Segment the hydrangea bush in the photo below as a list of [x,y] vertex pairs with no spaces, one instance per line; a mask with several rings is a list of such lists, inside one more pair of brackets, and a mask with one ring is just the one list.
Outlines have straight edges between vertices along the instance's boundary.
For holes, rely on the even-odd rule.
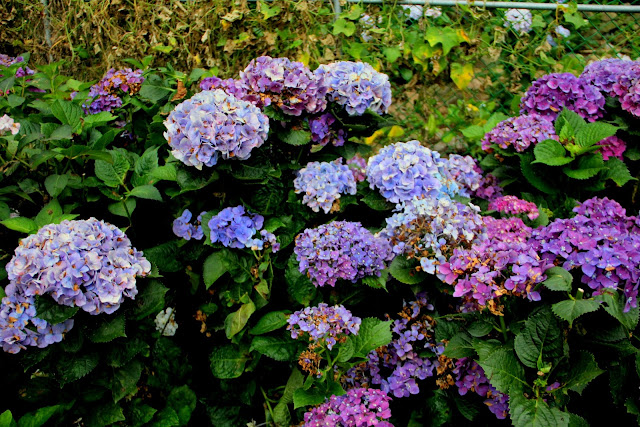
[[[640,224],[636,194],[638,167],[635,61],[606,61],[587,67],[582,75],[549,74],[522,88],[521,116],[492,116],[468,150],[438,150],[421,140],[403,141],[397,132],[388,143],[371,137],[390,121],[390,78],[366,62],[334,62],[312,68],[289,59],[261,56],[225,81],[213,75],[215,70],[187,73],[132,60],[137,70],[110,71],[96,86],[63,77],[54,63],[24,76],[26,64],[2,59],[0,118],[0,242],[5,274],[1,275],[0,338],[7,396],[1,419],[23,424],[142,425],[491,425],[505,418],[515,425],[582,425],[584,420],[598,422],[601,413],[630,422],[640,406],[637,394],[638,285],[640,278]],[[417,21],[449,19],[448,15],[410,7],[398,18]],[[274,6],[260,5],[263,14],[275,13]],[[602,398],[608,387],[613,399]]]

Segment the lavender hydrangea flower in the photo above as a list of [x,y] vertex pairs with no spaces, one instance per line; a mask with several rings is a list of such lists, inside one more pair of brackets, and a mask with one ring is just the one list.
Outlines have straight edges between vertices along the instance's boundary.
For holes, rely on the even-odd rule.
[[388,242],[383,239],[374,237],[372,233],[366,229],[358,222],[335,221],[329,224],[325,224],[313,229],[307,229],[296,237],[294,252],[299,263],[299,270],[307,275],[315,286],[335,286],[337,280],[342,279],[351,281],[355,283],[358,279],[368,276],[380,276],[386,261],[390,261],[393,256]]
[[173,223],[173,231],[175,235],[189,241],[192,238],[196,240],[200,240],[205,236],[201,225],[202,216],[207,213],[205,211],[200,213],[197,217],[195,224],[191,224],[192,213],[187,209],[185,209],[180,217],[176,218]]
[[535,203],[525,201],[510,195],[494,198],[489,204],[489,209],[514,215],[525,213],[531,221],[535,219],[540,215],[538,209]]
[[304,112],[312,114],[322,112],[326,107],[326,87],[319,78],[300,62],[293,62],[286,58],[272,58],[268,56],[262,56],[251,61],[244,71],[240,73],[240,77],[236,84],[240,86],[245,93],[242,98],[255,104],[259,107],[271,105],[276,106],[286,114],[299,116]]
[[355,195],[357,190],[355,178],[349,167],[342,163],[342,157],[333,162],[310,162],[302,169],[298,173],[297,177],[294,181],[295,193],[304,193],[303,199],[303,203],[311,208],[315,212],[319,212],[320,208],[326,213],[337,211],[340,209],[339,201],[341,194],[348,194]]
[[391,103],[391,89],[387,75],[374,70],[372,66],[366,63],[358,62],[341,61],[319,66],[315,73],[327,88],[327,97],[329,101],[333,101],[340,105],[344,106],[349,115],[362,115],[368,109],[379,114],[386,113]]
[[623,154],[627,148],[626,142],[614,135],[606,138],[602,140],[597,143],[601,148],[598,150],[602,155],[605,161],[613,157],[623,160]]
[[555,28],[556,35],[557,34],[562,37],[565,38],[569,37],[571,33],[568,29],[560,25]]
[[378,188],[384,198],[393,203],[410,200],[414,198],[427,196],[436,197],[447,189],[443,184],[445,172],[443,162],[440,158],[439,153],[422,146],[418,141],[414,140],[404,143],[396,143],[382,148],[378,153],[369,159],[366,173],[371,188]]
[[502,195],[502,188],[499,184],[499,182],[495,175],[488,173],[490,174],[483,175],[484,173],[480,167],[476,164],[475,169],[477,173],[481,175],[479,182],[478,188],[471,193],[471,196],[486,200],[491,200]]
[[10,132],[13,136],[14,135],[18,134],[20,129],[20,123],[16,123],[11,117],[5,114],[0,118],[0,137]]
[[605,98],[596,87],[590,85],[586,80],[577,77],[570,73],[552,73],[544,76],[533,82],[521,100],[520,107],[520,113],[536,113],[550,120],[554,120],[564,107],[575,112],[587,121],[592,122],[603,117],[604,113]]
[[491,152],[494,144],[503,149],[507,149],[511,146],[518,152],[522,152],[528,149],[528,148],[548,139],[558,140],[553,124],[551,121],[540,115],[534,113],[529,115],[524,115],[510,118],[500,122],[491,131],[487,133],[482,141],[482,149]]
[[330,351],[336,343],[340,343],[345,341],[348,335],[357,335],[361,324],[361,319],[352,315],[351,312],[341,305],[337,305],[330,307],[325,303],[321,303],[315,307],[306,307],[305,309],[295,312],[289,316],[287,330],[291,330],[291,338],[295,339],[302,338],[314,343],[325,343]]
[[27,297],[48,294],[59,304],[69,306],[77,306],[92,314],[111,313],[118,309],[125,297],[134,298],[137,293],[136,276],[146,276],[152,267],[140,252],[131,247],[131,243],[121,230],[110,224],[91,218],[87,220],[65,221],[59,224],[46,225],[37,232],[22,240],[13,257],[6,267],[9,280]]
[[[211,233],[210,238],[212,243],[220,242],[223,246],[233,248],[248,248],[254,250],[262,250],[270,246],[273,252],[277,252],[280,247],[272,233],[263,230],[264,218],[260,215],[247,212],[243,206],[238,206],[225,208],[216,215],[207,223]],[[255,238],[256,233],[260,236]]]
[[304,414],[304,427],[329,426],[346,426],[363,427],[375,425],[379,427],[394,427],[387,420],[392,416],[389,407],[390,397],[383,391],[375,389],[358,388],[349,390],[346,394],[339,396],[334,395],[324,403]]
[[613,97],[617,97],[621,100],[628,92],[630,88],[640,77],[640,62],[620,59],[603,59],[605,60],[596,61],[587,65],[580,77],[593,86],[608,96]]
[[527,9],[509,9],[505,14],[505,18],[504,27],[509,27],[513,28],[516,32],[521,33],[526,33],[530,32],[532,23],[532,13]]
[[99,82],[91,86],[86,103],[82,106],[87,114],[95,114],[104,111],[110,111],[123,105],[120,96],[127,93],[133,95],[139,91],[144,80],[141,69],[134,71],[128,68],[117,70],[111,68]]
[[458,194],[464,197],[470,197],[479,187],[483,176],[477,171],[475,159],[470,156],[463,156],[456,154],[452,154],[447,158],[442,158],[441,162],[443,166],[443,183],[447,190],[447,194],[453,195]]
[[223,90],[229,94],[234,96],[239,99],[243,99],[246,94],[240,82],[231,78],[223,80],[214,76],[205,78],[200,82],[199,86],[202,91],[219,89]]
[[346,138],[346,132],[340,128],[336,128],[332,126],[336,120],[334,116],[330,113],[326,113],[309,120],[309,126],[311,133],[311,137],[313,142],[322,146],[326,146],[330,142],[335,146],[343,146]]
[[172,154],[182,162],[201,170],[203,165],[210,167],[216,165],[220,156],[224,159],[236,158],[243,161],[249,158],[253,149],[259,147],[266,141],[269,128],[268,118],[255,106],[248,102],[240,100],[219,89],[199,93],[178,105],[169,115],[164,123],[167,130],[164,135],[172,149]]
[[476,361],[466,358],[462,358],[457,360],[452,374],[456,375],[455,384],[458,388],[459,395],[465,396],[470,390],[482,397],[486,398],[485,403],[493,414],[499,419],[505,419],[509,412],[508,402],[509,396],[497,391],[490,383],[486,377],[483,369]]

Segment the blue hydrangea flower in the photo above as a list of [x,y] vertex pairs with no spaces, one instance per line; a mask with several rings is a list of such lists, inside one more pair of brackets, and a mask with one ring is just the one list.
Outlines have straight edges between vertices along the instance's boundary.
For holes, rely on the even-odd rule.
[[240,100],[220,89],[200,92],[177,106],[164,122],[167,129],[164,135],[172,149],[172,155],[184,163],[202,170],[203,166],[215,166],[220,156],[224,159],[236,158],[240,160],[248,159],[253,149],[261,146],[267,138],[269,127],[268,118],[255,106],[249,102]]
[[357,190],[355,177],[348,165],[342,164],[342,157],[333,162],[311,162],[298,172],[298,176],[294,181],[295,193],[304,193],[303,199],[303,203],[308,206],[315,212],[319,212],[320,208],[326,213],[340,210],[339,201],[341,194],[348,194],[355,195]]
[[391,89],[387,75],[376,71],[370,64],[359,62],[340,61],[320,66],[315,72],[318,77],[322,78],[327,89],[328,100],[344,106],[349,115],[362,115],[368,109],[380,114],[387,112],[391,102]]
[[[279,251],[279,246],[274,235],[262,229],[264,222],[264,218],[260,215],[247,212],[243,206],[239,206],[226,208],[221,211],[208,222],[208,226],[211,232],[210,237],[212,243],[220,242],[223,246],[233,248],[248,248],[254,250],[261,250],[270,246],[273,252]],[[253,237],[258,233],[260,237]]]
[[200,240],[205,236],[201,225],[202,216],[207,213],[202,211],[196,220],[196,224],[191,224],[192,213],[187,209],[185,209],[181,216],[175,219],[173,223],[173,231],[175,235],[189,241],[192,238],[196,240]]
[[289,316],[287,330],[291,330],[291,338],[296,339],[301,337],[308,341],[315,343],[322,342],[327,344],[327,347],[330,351],[336,343],[345,341],[346,337],[350,334],[354,335],[358,334],[361,322],[360,318],[353,316],[351,312],[341,305],[336,305],[332,307],[325,303],[321,303],[315,307],[309,307],[295,312]]

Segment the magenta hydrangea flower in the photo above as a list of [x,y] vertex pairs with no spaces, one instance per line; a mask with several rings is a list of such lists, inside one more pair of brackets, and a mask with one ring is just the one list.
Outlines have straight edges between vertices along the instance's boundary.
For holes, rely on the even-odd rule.
[[597,143],[601,147],[598,151],[602,154],[603,158],[605,161],[613,157],[623,160],[623,154],[627,148],[626,142],[614,135],[614,136],[609,137],[602,140]]
[[291,330],[291,338],[296,339],[301,338],[314,343],[325,343],[330,351],[336,343],[345,341],[346,337],[351,334],[357,336],[361,323],[361,319],[352,315],[351,312],[341,305],[336,305],[332,307],[325,303],[321,303],[315,307],[306,307],[305,309],[295,312],[288,317],[288,323],[287,330]]
[[488,208],[499,212],[515,215],[523,213],[527,215],[530,220],[536,219],[539,215],[538,209],[535,203],[530,202],[523,200],[511,195],[498,197],[490,201]]
[[354,176],[355,182],[363,182],[366,178],[366,173],[367,161],[363,157],[357,154],[346,162]]
[[618,59],[604,59],[587,65],[580,77],[588,83],[595,87],[608,96],[621,98],[628,93],[629,89],[640,77],[640,62]]
[[324,403],[304,414],[304,427],[331,426],[346,426],[363,427],[375,425],[379,427],[394,427],[387,421],[391,416],[389,405],[391,399],[385,392],[376,389],[358,388],[349,390],[342,396],[333,396]]
[[585,80],[577,77],[570,73],[553,73],[542,77],[534,81],[521,100],[520,107],[521,114],[530,113],[536,113],[549,120],[554,120],[564,107],[575,112],[587,121],[592,122],[603,117],[604,113],[605,98],[596,87],[592,86]]
[[482,149],[491,152],[494,144],[503,149],[514,148],[516,152],[522,152],[530,147],[548,139],[558,140],[553,124],[551,121],[540,115],[534,113],[529,115],[524,115],[510,118],[500,122],[497,126],[487,133],[482,141]]

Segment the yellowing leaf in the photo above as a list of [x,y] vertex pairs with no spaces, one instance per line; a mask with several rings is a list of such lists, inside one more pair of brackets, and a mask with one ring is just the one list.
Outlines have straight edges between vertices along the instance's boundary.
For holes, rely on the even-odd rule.
[[467,42],[468,44],[471,41],[469,37],[466,33],[462,28],[461,28],[457,30],[458,38]]
[[469,63],[462,65],[458,63],[452,63],[451,66],[451,73],[450,73],[452,81],[454,82],[459,89],[464,89],[468,86],[472,79],[474,75],[473,65]]
[[388,138],[394,138],[398,137],[403,136],[405,132],[404,131],[400,126],[396,125],[395,125],[391,127],[388,134]]
[[309,67],[310,55],[308,52],[302,52],[298,54],[297,61],[302,62],[305,66]]
[[378,129],[380,130],[375,131],[372,135],[366,138],[365,139],[365,143],[369,145],[373,144],[379,138],[384,135],[384,130],[382,129]]

